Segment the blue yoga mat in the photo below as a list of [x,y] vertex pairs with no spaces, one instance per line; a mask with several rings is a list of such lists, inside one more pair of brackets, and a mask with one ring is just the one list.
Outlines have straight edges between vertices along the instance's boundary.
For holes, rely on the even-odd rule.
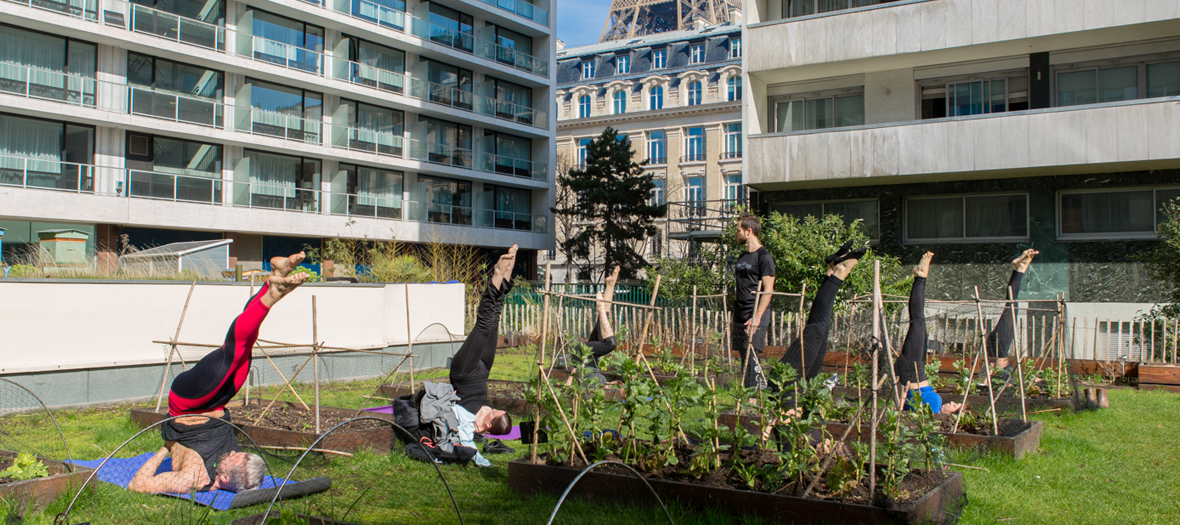
[[[268,502],[273,498],[278,486],[286,480],[265,475],[259,488],[238,493],[222,490],[199,492],[189,495],[169,493],[158,494],[189,500],[222,511]],[[132,458],[111,458],[97,473],[98,480],[125,488],[143,465],[155,454],[146,453]],[[326,477],[319,477],[299,482],[286,482],[282,488],[282,496],[284,500],[327,490],[331,485],[331,480]],[[103,459],[87,461],[73,461],[78,465],[98,469],[103,463]],[[157,470],[158,473],[171,471],[171,458],[166,458]]]

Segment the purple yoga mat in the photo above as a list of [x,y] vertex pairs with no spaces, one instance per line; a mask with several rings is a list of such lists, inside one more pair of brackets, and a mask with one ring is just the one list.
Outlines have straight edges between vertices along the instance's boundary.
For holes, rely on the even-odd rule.
[[[513,427],[509,433],[505,435],[499,435],[485,434],[485,436],[492,439],[507,440],[519,440],[521,437],[521,433],[519,425]],[[388,405],[385,406],[369,408],[363,409],[366,411],[381,413],[392,414],[392,405]]]

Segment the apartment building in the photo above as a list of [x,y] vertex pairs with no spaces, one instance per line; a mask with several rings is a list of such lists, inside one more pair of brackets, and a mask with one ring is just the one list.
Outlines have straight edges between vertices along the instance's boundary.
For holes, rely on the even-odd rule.
[[[584,162],[587,144],[609,126],[631,139],[637,163],[646,161],[645,170],[654,174],[657,187],[652,199],[669,205],[667,218],[659,221],[660,235],[646,243],[647,256],[687,256],[691,244],[717,238],[722,218],[731,215],[733,207],[745,198],[742,182],[742,43],[740,22],[706,26],[699,23],[695,28],[558,50],[556,80],[558,166],[572,167]],[[555,280],[564,280],[567,272],[563,255],[554,254]]]
[[231,263],[250,267],[332,237],[457,242],[498,250],[518,243],[533,265],[536,251],[549,248],[556,119],[550,110],[555,72],[552,3],[548,0],[177,0],[18,0],[0,2],[0,227],[8,228],[4,246],[9,255],[37,239],[37,230],[68,227],[86,232],[100,265],[110,263],[124,233],[135,246],[231,238]]
[[1160,203],[1180,196],[1180,2],[1139,0],[757,0],[746,4],[746,128],[745,183],[759,191],[759,207],[799,216],[835,213],[862,220],[876,248],[913,263],[925,250],[935,251],[937,270],[927,292],[930,298],[967,299],[973,285],[995,298],[1006,281],[1008,259],[1030,245],[1041,252],[1025,282],[1023,298],[1097,302],[1152,303],[1164,296],[1134,255],[1155,245]]

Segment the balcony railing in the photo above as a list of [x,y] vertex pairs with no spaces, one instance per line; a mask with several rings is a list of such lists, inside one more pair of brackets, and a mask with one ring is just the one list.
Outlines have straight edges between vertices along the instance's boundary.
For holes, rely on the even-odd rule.
[[721,154],[721,158],[724,160],[738,159],[742,158],[742,151],[726,151]]
[[343,215],[353,217],[362,217],[388,219],[405,219],[403,212],[410,201],[405,201],[399,197],[384,197],[354,194],[348,194],[332,193],[331,198],[331,214],[336,215]]
[[476,209],[476,226],[488,228],[507,229],[542,233],[547,232],[544,221],[544,217],[536,217],[531,214],[518,213],[506,211],[482,209]]
[[330,130],[331,147],[356,151],[363,151],[387,156],[400,157],[404,156],[404,138],[402,134],[341,126],[327,125]]
[[784,0],[783,18],[795,18],[864,7],[894,2],[899,0]]
[[96,107],[97,79],[6,62],[0,62],[0,92],[10,94],[86,107]]
[[668,219],[668,234],[673,237],[680,236],[719,236],[726,226],[730,222],[737,216],[737,208],[745,202],[741,200],[694,200],[692,201],[669,202],[667,215]]
[[115,85],[115,87],[126,88],[130,91],[130,103],[128,111],[132,114],[216,128],[224,128],[224,104],[209,99],[142,87]]
[[140,33],[149,34],[177,42],[222,52],[226,52],[225,37],[228,30],[223,27],[161,11],[140,5],[128,3],[131,23],[128,27],[131,31]]
[[410,221],[472,226],[473,209],[469,207],[432,203],[410,202]]
[[524,159],[519,159],[506,156],[485,153],[480,156],[478,171],[499,173],[517,177],[539,180],[547,180],[547,165]]
[[545,26],[549,25],[548,21],[549,17],[548,11],[523,0],[478,0],[481,2],[516,14],[524,18]]
[[473,150],[443,144],[413,140],[410,147],[410,158],[421,161],[455,167],[472,169]]
[[17,4],[27,5],[31,7],[55,12],[93,22],[97,22],[97,0],[5,0]]
[[223,189],[225,181],[219,178],[189,176],[161,173],[139,170],[128,170],[127,196],[131,197],[172,201],[213,204],[220,204],[223,200]]
[[667,157],[649,157],[647,160],[647,164],[650,166],[659,165],[667,165]]
[[235,131],[258,135],[262,135],[314,144],[319,144],[321,140],[322,121],[304,118],[288,114],[273,112],[251,107],[234,107]]
[[0,185],[27,188],[62,191],[76,193],[95,193],[95,167],[91,165],[20,157],[0,156]]
[[680,158],[680,163],[695,162],[704,162],[706,159],[706,154],[702,152],[703,153],[692,153],[685,155]]

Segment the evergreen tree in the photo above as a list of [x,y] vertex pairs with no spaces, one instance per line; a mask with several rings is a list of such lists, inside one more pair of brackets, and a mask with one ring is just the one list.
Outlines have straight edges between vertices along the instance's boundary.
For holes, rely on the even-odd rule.
[[567,174],[558,176],[558,184],[568,187],[577,197],[568,203],[558,203],[563,207],[551,209],[558,216],[571,217],[590,224],[560,242],[563,253],[585,259],[589,258],[592,250],[600,250],[605,256],[605,268],[621,265],[621,279],[633,279],[648,263],[635,247],[642,247],[646,238],[658,234],[653,220],[666,215],[666,205],[650,205],[649,198],[655,186],[652,174],[645,174],[641,165],[633,161],[633,151],[629,138],[608,127],[587,145],[585,164],[570,169]]

